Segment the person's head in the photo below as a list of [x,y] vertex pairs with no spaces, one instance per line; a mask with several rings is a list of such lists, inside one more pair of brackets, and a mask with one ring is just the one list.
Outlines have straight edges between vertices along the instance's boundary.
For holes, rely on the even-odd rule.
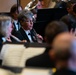
[[54,40],[52,46],[55,57],[57,61],[62,61],[60,62],[64,61],[65,62],[66,60],[67,62],[70,56],[70,48],[73,37],[69,32],[64,32],[59,34],[54,38]]
[[0,35],[1,35],[7,38],[10,37],[13,27],[12,22],[10,17],[6,16],[0,15]]
[[48,52],[50,56],[50,57],[55,58],[55,53],[57,48],[57,50],[60,49],[61,49],[69,47],[72,37],[68,30],[68,29],[67,25],[60,21],[54,21],[50,23],[49,24],[46,28],[45,33],[45,37],[46,41],[49,45],[51,48],[52,49],[48,51]]
[[27,11],[23,11],[19,14],[18,18],[18,22],[19,21],[23,29],[27,30],[31,30],[33,27],[33,13],[31,11],[25,10]]
[[16,4],[12,6],[10,10],[10,14],[13,19],[18,20],[18,14],[22,11],[22,7],[21,6],[17,6],[17,4]]
[[[70,45],[67,47],[66,48],[63,44],[62,48],[60,48],[62,47],[53,49],[54,51],[54,57],[56,68],[59,69],[68,67],[68,62],[71,57],[70,46]],[[50,55],[50,57],[51,57],[51,56]]]
[[76,1],[71,1],[73,0],[67,2],[67,9],[68,13],[73,14],[73,7],[76,2]]
[[44,1],[42,0],[38,0],[37,7],[37,9],[43,9],[44,7]]
[[52,45],[54,38],[59,34],[64,32],[68,32],[68,30],[67,25],[60,21],[52,21],[54,22],[50,22],[47,26],[45,30],[45,39],[47,40],[45,40],[48,44]]

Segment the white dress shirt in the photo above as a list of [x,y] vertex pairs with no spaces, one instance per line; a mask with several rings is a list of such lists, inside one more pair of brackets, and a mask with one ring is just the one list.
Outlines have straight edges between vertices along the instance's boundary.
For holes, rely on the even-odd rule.
[[3,37],[2,36],[2,41],[5,42],[6,42],[6,39]]
[[29,35],[30,31],[31,30],[24,30],[31,43],[33,42],[33,41],[31,37],[31,35]]
[[17,31],[19,30],[19,27],[17,23],[18,23],[18,20],[13,20],[13,22],[15,26]]

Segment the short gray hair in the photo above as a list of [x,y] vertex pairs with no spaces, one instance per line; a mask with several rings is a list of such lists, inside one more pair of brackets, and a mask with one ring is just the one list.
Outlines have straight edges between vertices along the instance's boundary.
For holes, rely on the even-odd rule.
[[24,20],[25,18],[25,20],[29,18],[32,18],[33,20],[33,13],[31,11],[27,10],[24,10],[19,14],[18,19],[19,22]]
[[8,28],[10,21],[11,23],[11,17],[3,15],[0,15],[0,35],[4,36],[5,38],[7,35],[7,29],[8,31],[7,26]]

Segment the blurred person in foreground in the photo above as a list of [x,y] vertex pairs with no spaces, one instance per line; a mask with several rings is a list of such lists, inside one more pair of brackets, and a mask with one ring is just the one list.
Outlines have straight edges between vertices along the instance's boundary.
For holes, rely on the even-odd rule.
[[65,48],[61,49],[59,48],[58,50],[57,48],[53,50],[57,50],[56,55],[56,63],[57,71],[52,75],[76,75],[76,40],[73,36],[73,38],[70,43],[69,46],[65,47],[64,46],[64,45],[62,46]]
[[73,71],[76,72],[76,37],[72,42],[71,48],[70,53],[71,51],[71,57],[68,62],[69,63],[68,68]]
[[15,33],[15,36],[19,38],[21,40],[26,40],[26,41],[31,43],[35,42],[42,43],[43,39],[43,37],[41,35],[37,34],[33,27],[34,20],[33,17],[33,13],[30,11],[24,11],[26,10],[22,11],[19,15],[18,20],[20,23],[21,27],[17,33]]
[[[37,56],[31,58],[27,60],[25,65],[28,67],[37,67],[50,68],[56,67],[55,64],[55,49],[54,51],[52,47],[54,46],[53,45],[61,46],[60,47],[63,48],[61,47],[63,45],[68,46],[70,44],[71,38],[72,37],[70,33],[69,34],[67,25],[62,22],[58,21],[53,21],[52,23],[48,23],[50,24],[46,27],[45,34],[45,39],[49,47],[47,48],[46,49],[44,53]],[[59,38],[56,37],[60,35],[61,35],[61,37],[57,37]],[[58,40],[57,42],[56,38],[59,39]],[[56,45],[55,43],[56,41]]]

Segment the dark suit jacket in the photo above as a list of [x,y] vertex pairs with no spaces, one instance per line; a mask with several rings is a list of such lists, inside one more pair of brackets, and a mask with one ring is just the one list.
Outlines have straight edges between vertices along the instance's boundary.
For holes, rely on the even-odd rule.
[[27,60],[25,65],[27,66],[25,67],[33,67],[46,68],[54,68],[55,66],[55,62],[49,57],[48,52],[45,51],[44,53],[37,56],[31,58]]
[[53,75],[76,75],[76,72],[74,72],[66,68],[62,68],[62,69],[56,71]]
[[[17,32],[17,31],[14,21],[13,23],[14,27],[12,33],[14,36],[15,32]],[[20,23],[16,23],[18,24],[18,31],[21,27]]]
[[[30,41],[27,35],[23,29],[21,28],[20,27],[19,31],[17,31],[14,35],[21,40],[27,40],[27,42],[31,42]],[[33,42],[37,42],[37,39],[32,29],[31,31],[30,31],[32,35],[34,38],[33,37]]]

